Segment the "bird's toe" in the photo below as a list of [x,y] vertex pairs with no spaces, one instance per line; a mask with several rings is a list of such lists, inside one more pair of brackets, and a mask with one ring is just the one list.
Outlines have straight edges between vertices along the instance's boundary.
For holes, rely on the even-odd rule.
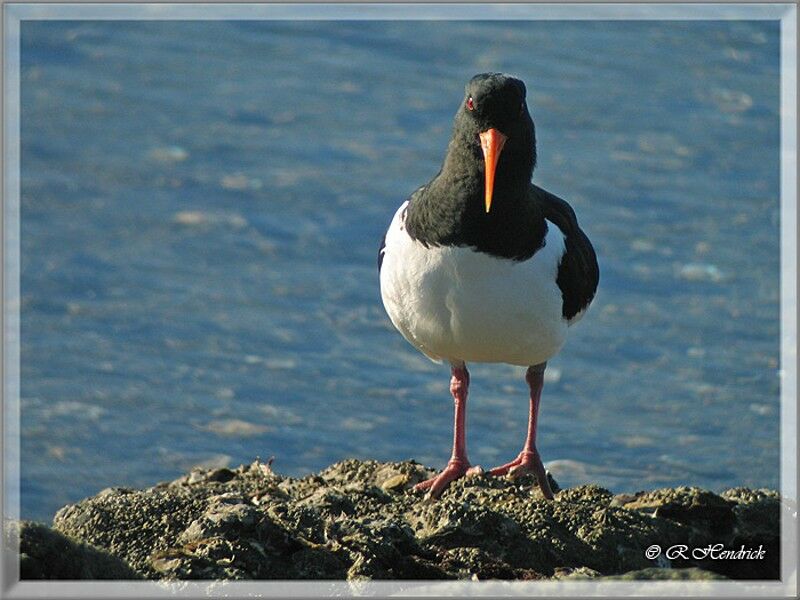
[[551,500],[554,498],[545,469],[538,451],[530,451],[524,450],[516,459],[504,465],[490,470],[489,474],[495,476],[506,476],[511,479],[517,479],[525,475],[532,474],[536,477],[537,484],[545,498]]
[[437,499],[453,480],[466,476],[473,476],[483,472],[483,470],[480,466],[472,467],[467,463],[460,461],[450,461],[444,470],[436,476],[420,483],[414,486],[414,490],[419,491],[427,491],[424,499],[428,501]]
[[532,466],[527,464],[521,463],[522,464],[517,464],[509,468],[507,472],[507,476],[512,479],[517,479],[525,475],[534,473]]
[[500,466],[490,469],[489,475],[496,476],[504,476],[508,474],[513,469],[519,465],[521,460],[518,456],[517,458],[510,462]]

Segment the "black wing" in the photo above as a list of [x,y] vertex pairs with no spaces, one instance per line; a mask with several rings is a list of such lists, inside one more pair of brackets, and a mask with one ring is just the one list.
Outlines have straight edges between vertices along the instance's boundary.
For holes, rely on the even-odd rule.
[[378,253],[377,261],[378,267],[378,272],[380,273],[384,257],[386,244],[386,233],[384,233],[380,245]]
[[533,185],[534,190],[542,206],[545,218],[556,225],[564,233],[566,250],[558,269],[557,283],[562,293],[563,301],[562,315],[568,321],[587,307],[594,297],[599,281],[599,269],[595,252],[591,243],[579,226],[574,211],[567,202],[537,186]]

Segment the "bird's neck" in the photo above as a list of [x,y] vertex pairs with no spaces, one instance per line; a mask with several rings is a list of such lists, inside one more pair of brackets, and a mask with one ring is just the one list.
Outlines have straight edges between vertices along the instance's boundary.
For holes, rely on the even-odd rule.
[[504,149],[498,164],[490,213],[486,213],[484,197],[484,163],[480,148],[455,140],[451,142],[441,171],[427,186],[413,197],[408,210],[407,223],[409,234],[422,243],[437,246],[467,246],[500,257],[518,259],[528,258],[542,245],[546,229],[541,211],[530,194],[533,157],[519,157],[513,145]]
[[[530,184],[535,163],[535,150],[530,139],[520,140],[510,139],[506,143],[500,156],[495,177],[495,195],[505,198],[508,203],[523,200]],[[457,137],[450,142],[441,172],[436,179],[447,180],[469,180],[480,188],[479,195],[483,196],[485,168],[484,160],[480,145],[477,141]]]

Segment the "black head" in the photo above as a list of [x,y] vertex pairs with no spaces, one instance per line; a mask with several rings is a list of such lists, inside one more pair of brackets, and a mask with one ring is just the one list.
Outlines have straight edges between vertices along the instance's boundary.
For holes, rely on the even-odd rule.
[[485,73],[474,76],[465,87],[465,97],[463,105],[463,110],[481,130],[496,128],[507,136],[519,129],[524,129],[530,122],[526,104],[526,87],[522,81],[512,76],[500,73]]
[[501,73],[483,73],[473,77],[466,86],[464,99],[456,115],[454,136],[459,144],[464,144],[479,161],[485,173],[485,192],[486,212],[489,212],[496,181],[498,186],[527,185],[530,181],[536,160],[534,124],[528,111],[526,100],[526,86],[520,79]]

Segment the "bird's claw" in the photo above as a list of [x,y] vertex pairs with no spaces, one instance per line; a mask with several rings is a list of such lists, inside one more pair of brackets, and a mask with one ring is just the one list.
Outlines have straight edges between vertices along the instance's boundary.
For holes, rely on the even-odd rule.
[[468,462],[464,461],[451,460],[447,465],[443,471],[436,476],[420,483],[414,486],[414,490],[427,492],[422,500],[429,502],[438,498],[451,482],[464,476],[470,477],[484,474],[483,468],[479,466],[471,466]]
[[517,479],[528,474],[532,474],[536,477],[537,483],[544,497],[550,501],[554,498],[545,469],[538,451],[522,451],[516,459],[504,465],[494,468],[489,471],[490,475],[500,476],[504,475],[512,479]]

